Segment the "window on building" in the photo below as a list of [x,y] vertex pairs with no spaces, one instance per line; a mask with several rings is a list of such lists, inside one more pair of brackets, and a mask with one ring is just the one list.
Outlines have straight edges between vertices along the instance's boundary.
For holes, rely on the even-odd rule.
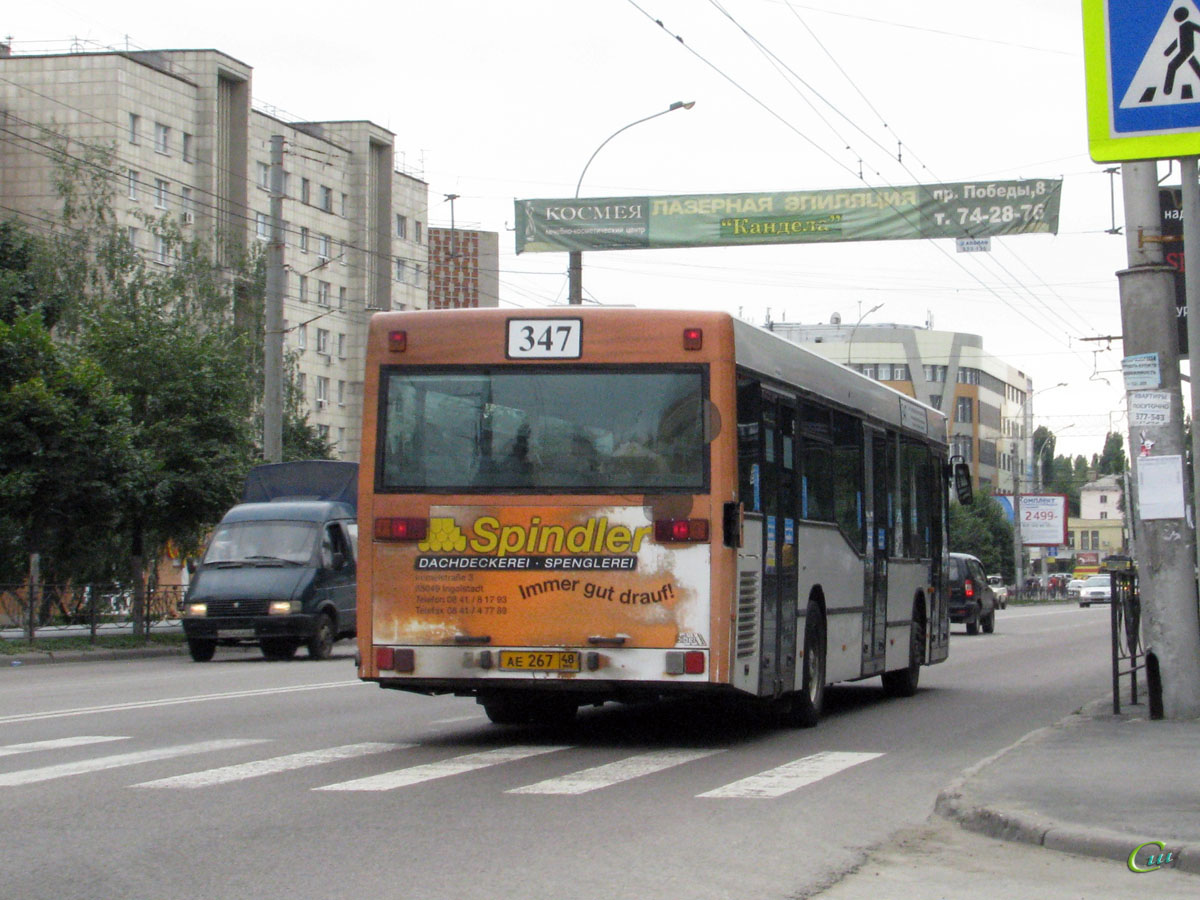
[[140,139],[140,127],[141,117],[130,112],[128,119],[128,139],[131,144],[138,144]]
[[420,263],[415,263],[413,269],[413,285],[419,287],[421,283],[421,277],[422,271]]
[[340,214],[344,219],[347,214],[348,196],[345,192],[342,192],[340,196]]
[[337,333],[337,355],[339,359],[346,359],[346,337],[345,333]]
[[270,236],[269,219],[267,214],[260,212],[255,213],[256,231],[256,235],[257,239],[264,242],[268,241]]
[[1089,532],[1085,531],[1080,531],[1080,549],[1086,551],[1091,549],[1089,537]]
[[333,212],[333,193],[332,189],[323,185],[320,188],[320,208],[327,212]]
[[307,384],[306,374],[301,372],[296,375],[296,388],[299,398],[302,403],[307,400],[306,392]]
[[310,203],[310,182],[308,178],[301,178],[301,194],[300,199],[302,203],[306,205]]
[[182,217],[184,224],[193,224],[195,216],[193,192],[190,187],[181,187],[181,203]]
[[331,252],[331,237],[326,234],[318,236],[317,249],[318,261],[323,264],[329,261]]
[[347,261],[346,246],[345,242],[338,242],[339,251],[338,258],[341,265],[346,265]]
[[301,226],[299,230],[299,248],[302,253],[307,253],[309,249],[309,230],[307,227]]
[[1099,498],[1099,502],[1103,505],[1107,503],[1108,498],[1107,495],[1102,494]]
[[973,423],[973,398],[969,397],[956,397],[955,417],[955,421],[962,424]]
[[127,176],[128,194],[129,199],[134,200],[138,200],[139,180],[140,177],[138,171],[130,169]]
[[169,261],[169,254],[167,241],[162,234],[154,234],[154,261],[165,266]]
[[408,221],[406,216],[400,214],[396,214],[396,237],[403,239],[407,239],[408,235]]
[[859,371],[865,376],[873,379],[877,378],[878,372],[878,367],[874,364],[865,364],[860,367]]
[[266,190],[270,190],[270,166],[267,162],[258,161],[256,163],[257,183],[259,187]]
[[345,427],[339,426],[337,430],[338,436],[337,446],[339,450],[343,449],[345,445],[346,430]]
[[1100,519],[1105,520],[1108,518],[1108,512],[1106,511],[1101,511],[1100,514]]
[[316,350],[318,354],[328,355],[330,350],[329,346],[330,342],[330,333],[328,329],[318,328],[316,334]]
[[940,410],[941,408],[943,398],[941,394],[930,395],[929,401],[929,405],[934,408]]
[[155,179],[155,208],[165,210],[169,208],[169,199],[170,187],[169,182],[162,179]]
[[193,135],[187,132],[182,132],[181,138],[182,148],[182,158],[185,163],[192,163],[195,161],[194,148],[194,140]]
[[928,382],[945,382],[947,375],[947,366],[935,365],[923,365],[925,380]]
[[296,327],[296,335],[297,347],[301,352],[307,349],[307,326],[303,324]]
[[298,275],[298,299],[302,302],[307,302],[308,296],[308,278],[303,275]]
[[406,261],[398,257],[395,260],[395,280],[400,283],[404,283],[406,279]]
[[1075,547],[1075,531],[1067,531],[1067,544],[1068,548],[1073,550]]
[[138,228],[134,226],[128,226],[126,233],[129,244],[134,250],[138,250],[140,237]]
[[[330,438],[330,425],[320,424],[317,427],[318,437],[323,441],[328,443]],[[324,406],[324,403],[319,401],[319,406]]]
[[1092,536],[1092,549],[1097,550],[1101,549],[1100,534],[1099,530],[1094,530],[1091,532]]
[[337,405],[340,407],[345,405],[345,380],[338,380],[337,383],[337,395],[336,393]]
[[329,389],[330,379],[326,376],[316,376],[316,404],[318,409],[322,409],[326,407],[329,401]]
[[170,128],[164,124],[156,122],[154,129],[154,147],[157,153],[168,154],[170,145]]
[[337,307],[340,309],[345,309],[347,301],[347,288],[344,286],[339,286],[338,297],[339,302]]
[[319,281],[318,288],[318,304],[326,308],[330,305],[331,285],[329,281]]

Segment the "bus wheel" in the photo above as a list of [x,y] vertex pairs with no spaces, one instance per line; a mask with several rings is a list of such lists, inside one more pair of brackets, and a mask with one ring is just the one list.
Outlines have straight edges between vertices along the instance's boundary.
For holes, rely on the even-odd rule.
[[212,660],[214,656],[217,644],[216,640],[192,638],[189,638],[187,642],[189,653],[193,661],[198,662],[206,662]]
[[825,689],[826,663],[826,645],[825,624],[819,605],[811,601],[807,608],[805,620],[802,690],[792,697],[790,714],[791,724],[800,727],[814,727],[818,722],[822,712]]
[[925,625],[922,606],[919,602],[914,605],[912,623],[910,630],[910,650],[908,666],[904,669],[886,672],[882,676],[882,684],[885,694],[892,697],[911,697],[917,693],[921,666],[923,661],[925,637]]
[[306,646],[309,657],[318,660],[325,660],[330,658],[335,640],[334,626],[329,614],[321,614],[314,634],[308,641]]
[[288,660],[294,656],[298,648],[298,640],[290,638],[263,638],[260,643],[262,655],[269,660]]

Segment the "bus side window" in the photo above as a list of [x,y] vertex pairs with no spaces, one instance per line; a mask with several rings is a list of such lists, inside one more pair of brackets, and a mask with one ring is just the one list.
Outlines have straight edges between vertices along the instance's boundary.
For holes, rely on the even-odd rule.
[[737,391],[738,477],[738,496],[747,511],[761,512],[760,458],[759,441],[761,430],[761,393],[759,383],[748,379],[739,379]]
[[801,442],[800,517],[811,520],[829,522],[836,522],[834,498],[833,467],[833,448],[828,409],[806,402],[802,405],[800,426]]
[[861,553],[864,549],[863,464],[862,423],[849,415],[833,411],[831,416],[834,445],[834,495],[836,520],[851,543]]

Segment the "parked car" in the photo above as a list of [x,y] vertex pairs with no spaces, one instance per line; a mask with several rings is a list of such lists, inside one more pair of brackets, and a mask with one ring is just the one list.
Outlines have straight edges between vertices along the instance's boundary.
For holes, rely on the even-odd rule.
[[965,623],[968,635],[977,635],[981,627],[984,633],[994,633],[996,602],[994,593],[979,559],[969,554],[961,553],[949,553],[949,582],[950,592],[949,607],[950,621],[956,623]]
[[1111,603],[1111,576],[1107,574],[1096,574],[1088,577],[1081,588],[1079,595],[1079,607],[1087,607],[1094,603]]
[[999,609],[1005,609],[1007,605],[1008,595],[1008,587],[1004,584],[1002,576],[996,574],[987,576],[988,585],[992,588],[996,603]]
[[1078,600],[1082,589],[1087,579],[1077,579],[1079,578],[1068,581],[1066,593],[1068,599]]

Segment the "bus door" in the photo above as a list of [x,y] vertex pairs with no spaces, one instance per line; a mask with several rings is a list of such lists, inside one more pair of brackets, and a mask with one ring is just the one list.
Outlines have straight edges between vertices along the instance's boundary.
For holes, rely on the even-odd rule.
[[884,431],[868,426],[866,430],[866,444],[869,454],[866,467],[868,478],[866,493],[872,500],[866,517],[868,532],[866,565],[868,590],[863,609],[863,642],[862,675],[867,676],[883,672],[885,667],[888,579],[888,561],[892,537],[892,504],[896,466],[894,443]]
[[795,400],[764,391],[762,398],[762,461],[761,488],[765,535],[763,595],[761,695],[777,696],[793,687],[795,674],[798,573],[797,547],[798,455]]

